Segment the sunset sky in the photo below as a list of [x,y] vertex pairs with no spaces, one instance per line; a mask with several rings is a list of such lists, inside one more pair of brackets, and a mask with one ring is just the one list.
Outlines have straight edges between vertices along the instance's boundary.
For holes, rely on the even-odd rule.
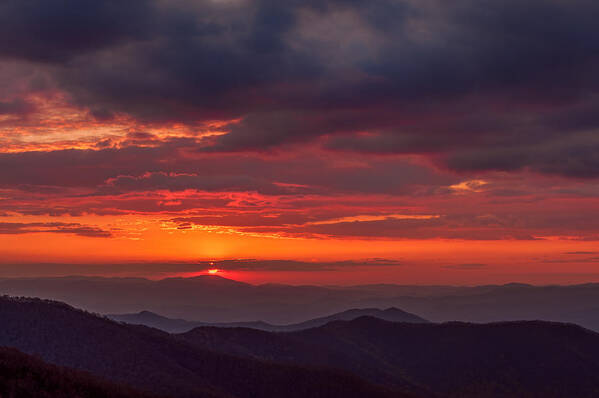
[[540,283],[575,283],[599,280],[599,4],[593,0],[301,0],[150,0],[128,1],[64,0],[9,0],[0,3],[0,276],[87,274],[91,275],[188,276],[219,268],[220,275],[253,282],[352,284],[356,283],[461,284],[521,282]]

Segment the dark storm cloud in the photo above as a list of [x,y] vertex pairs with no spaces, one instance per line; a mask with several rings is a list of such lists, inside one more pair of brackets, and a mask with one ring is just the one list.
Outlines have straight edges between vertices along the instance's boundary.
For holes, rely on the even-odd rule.
[[152,22],[156,16],[151,1],[142,0],[130,2],[124,2],[116,0],[53,0],[49,1],[29,0],[5,0],[0,5],[0,55],[7,57],[23,58],[35,62],[63,63],[78,55],[113,46],[129,40],[153,37]]
[[492,148],[483,148],[479,150],[459,150],[449,156],[447,160],[448,167],[460,171],[485,170],[516,170],[528,167],[535,171],[552,174],[559,174],[572,177],[590,178],[599,176],[599,132],[594,131],[590,133],[583,133],[574,135],[560,136],[544,139],[540,139],[535,143],[513,143],[509,145]]
[[20,99],[8,101],[0,101],[0,115],[11,115],[22,116],[30,113],[34,111],[35,107],[31,104],[25,101]]
[[328,149],[378,153],[424,153],[435,156],[440,165],[459,171],[532,169],[539,172],[579,177],[599,176],[597,130],[599,119],[597,108],[599,53],[599,2],[587,0],[504,0],[412,1],[408,0],[248,1],[68,1],[14,0],[0,4],[0,57],[25,59],[46,69],[61,89],[69,93],[74,103],[88,108],[100,121],[120,112],[151,122],[177,121],[191,124],[209,119],[243,118],[239,123],[230,125],[228,134],[214,138],[210,145],[198,146],[198,150],[216,152],[259,150],[328,136]]

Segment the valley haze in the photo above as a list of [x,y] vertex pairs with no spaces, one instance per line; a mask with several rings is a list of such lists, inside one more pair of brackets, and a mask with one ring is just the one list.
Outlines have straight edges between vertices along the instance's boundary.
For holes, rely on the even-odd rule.
[[215,275],[202,275],[197,277],[154,280],[141,278],[71,277],[41,278],[0,278],[0,293],[15,296],[30,296],[62,301],[95,313],[118,315],[149,311],[164,317],[209,323],[252,322],[260,321],[276,325],[298,323],[352,309],[386,308],[395,307],[434,322],[456,321],[487,322],[514,320],[542,320],[575,323],[594,330],[599,330],[599,284],[536,286],[516,283],[467,287],[459,286],[409,286],[388,284],[345,286],[323,286],[268,284],[256,285],[232,280]]

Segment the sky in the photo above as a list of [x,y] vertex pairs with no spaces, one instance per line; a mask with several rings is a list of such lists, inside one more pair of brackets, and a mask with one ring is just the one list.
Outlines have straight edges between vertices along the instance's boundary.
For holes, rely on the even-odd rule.
[[351,284],[363,282],[466,284],[523,281],[534,283],[579,283],[599,280],[599,34],[599,3],[591,0],[319,0],[141,0],[133,2],[110,0],[8,0],[0,2],[0,276],[83,274],[155,276],[203,274],[215,261],[222,275],[259,282]]

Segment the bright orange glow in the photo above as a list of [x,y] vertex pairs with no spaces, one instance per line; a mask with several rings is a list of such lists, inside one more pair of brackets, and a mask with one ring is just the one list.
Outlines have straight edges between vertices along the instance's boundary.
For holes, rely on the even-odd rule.
[[[0,278],[10,264],[71,264],[184,263],[190,267],[141,268],[116,274],[149,277],[216,275],[258,283],[269,282],[345,284],[371,283],[458,284],[521,282],[564,282],[599,281],[597,245],[599,230],[592,220],[599,210],[595,187],[583,181],[525,173],[452,176],[439,172],[422,156],[383,157],[353,154],[348,156],[320,150],[315,143],[295,148],[293,153],[203,153],[194,147],[207,137],[221,134],[239,120],[206,121],[195,126],[173,123],[159,125],[145,124],[123,114],[106,121],[96,121],[87,110],[70,106],[64,96],[30,99],[39,111],[24,121],[0,128],[0,152],[7,160],[24,158],[15,167],[24,168],[31,163],[31,170],[21,170],[17,179],[6,173],[5,185],[0,186]],[[431,167],[431,173],[439,173],[433,183],[417,180],[396,191],[370,184],[350,186],[352,175],[397,167],[408,161],[411,167]],[[315,264],[306,268],[217,268],[222,259],[299,260]],[[382,267],[319,267],[318,263],[370,258],[393,259],[402,265]],[[79,274],[76,265],[64,274]],[[215,263],[192,266],[212,258]],[[70,163],[80,165],[75,173]]]
[[[566,64],[553,65],[550,48],[541,45],[538,61],[518,60],[518,47],[495,53],[480,40],[467,41],[470,64],[452,74],[437,74],[440,84],[432,84],[416,73],[412,82],[384,73],[392,69],[437,71],[436,57],[453,51],[452,43],[429,46],[449,30],[460,38],[480,29],[475,20],[462,21],[449,7],[412,1],[406,40],[401,29],[381,31],[369,13],[354,5],[317,7],[292,5],[282,10],[295,22],[274,52],[256,52],[253,33],[272,29],[261,17],[233,30],[240,15],[262,13],[251,1],[212,0],[153,5],[148,9],[106,10],[124,16],[141,11],[152,20],[138,36],[122,32],[44,46],[54,35],[51,20],[36,21],[12,6],[2,12],[14,13],[26,45],[14,44],[16,51],[0,51],[0,277],[85,275],[160,278],[195,277],[219,284],[223,278],[257,282],[341,285],[369,283],[430,284],[560,283],[599,281],[599,171],[596,152],[599,139],[592,116],[599,90],[592,75],[595,56],[577,56]],[[503,79],[486,61],[500,57],[525,74],[535,72],[534,79]],[[223,69],[206,67],[189,74],[192,58],[210,59],[216,50]],[[384,56],[397,48],[395,38],[419,56],[402,59]],[[173,36],[171,27],[182,6],[189,15],[185,30]],[[212,30],[227,34],[198,36],[208,17]],[[582,7],[574,4],[563,13],[573,21]],[[492,29],[484,32],[491,39],[503,38]],[[169,62],[156,62],[156,54],[168,55]],[[223,70],[235,79],[223,82]],[[131,79],[131,72],[140,70],[140,78]]]

